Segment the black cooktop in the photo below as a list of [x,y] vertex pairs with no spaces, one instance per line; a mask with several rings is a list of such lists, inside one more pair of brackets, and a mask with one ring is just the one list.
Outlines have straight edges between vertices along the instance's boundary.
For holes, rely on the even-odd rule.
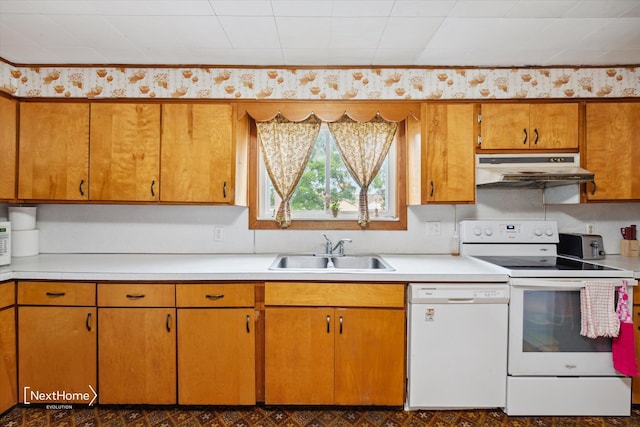
[[567,258],[558,256],[474,256],[475,258],[489,262],[505,268],[516,270],[578,270],[582,271],[587,270],[619,270],[615,268],[584,262],[578,259]]

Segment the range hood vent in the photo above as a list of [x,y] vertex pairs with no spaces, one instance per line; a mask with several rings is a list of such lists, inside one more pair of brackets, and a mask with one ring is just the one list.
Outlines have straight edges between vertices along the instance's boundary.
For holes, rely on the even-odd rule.
[[476,159],[476,186],[481,187],[510,187],[543,188],[581,184],[594,181],[594,174],[580,167],[580,159],[577,153],[560,154],[477,154]]

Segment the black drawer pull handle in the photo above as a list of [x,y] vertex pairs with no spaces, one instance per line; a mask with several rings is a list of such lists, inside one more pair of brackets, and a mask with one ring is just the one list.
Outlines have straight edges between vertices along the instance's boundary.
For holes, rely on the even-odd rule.
[[339,333],[342,334],[343,330],[343,316],[340,316],[339,319]]
[[84,179],[82,179],[79,185],[79,191],[81,196],[84,196],[85,194],[83,188],[85,182]]
[[434,195],[434,182],[432,181],[430,181],[430,197],[433,197]]
[[91,331],[91,313],[89,313],[87,314],[86,323],[86,329],[89,331]]
[[62,297],[66,295],[66,293],[64,292],[46,292],[46,295],[49,297],[55,298],[56,297]]
[[133,300],[136,300],[141,299],[145,297],[145,294],[128,294],[127,293],[126,298]]
[[251,332],[250,327],[250,315],[247,315],[246,318],[246,332],[249,333]]
[[167,332],[171,332],[171,324],[170,326],[171,318],[171,314],[168,314],[166,320],[166,328]]
[[152,180],[151,186],[150,188],[151,192],[151,196],[154,197],[155,197],[155,193],[154,188],[155,184],[155,180]]
[[527,144],[528,137],[528,133],[526,128],[523,129],[524,135],[524,137],[523,144]]
[[327,333],[330,333],[330,325],[331,319],[329,315],[326,316],[327,326]]
[[226,180],[223,184],[223,198],[226,198],[227,196],[227,190],[226,192],[227,187],[227,183]]
[[224,298],[224,294],[218,294],[214,295],[210,294],[207,294],[205,297],[210,300],[218,300]]
[[537,143],[539,139],[539,133],[537,128],[534,128],[535,137],[534,144],[535,145],[537,145]]

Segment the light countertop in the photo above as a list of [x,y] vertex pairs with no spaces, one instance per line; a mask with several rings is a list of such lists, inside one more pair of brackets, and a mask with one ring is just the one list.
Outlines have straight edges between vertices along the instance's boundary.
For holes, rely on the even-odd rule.
[[302,271],[274,271],[269,269],[277,254],[41,254],[37,256],[13,258],[11,265],[0,267],[0,281],[16,279],[116,281],[158,281],[255,280],[259,281],[272,280],[370,281],[389,281],[408,282],[412,281],[479,282],[506,282],[508,277],[504,269],[464,256],[436,255],[381,255],[395,271],[340,271],[336,270]]

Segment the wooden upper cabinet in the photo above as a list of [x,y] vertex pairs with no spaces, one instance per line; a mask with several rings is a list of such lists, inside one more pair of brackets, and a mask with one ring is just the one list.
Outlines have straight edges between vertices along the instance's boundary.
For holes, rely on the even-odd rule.
[[481,149],[501,149],[564,150],[569,149],[577,151],[579,142],[578,138],[579,122],[578,103],[570,103],[530,104],[524,103],[488,103],[481,106],[482,121],[481,126]]
[[111,201],[159,201],[160,121],[160,104],[98,103],[92,103],[91,108],[90,157],[90,200]]
[[475,116],[477,112],[474,104],[439,104],[423,104],[421,114],[422,132],[421,203],[473,203],[475,199],[475,143],[477,135]]
[[2,171],[2,179],[0,179],[0,200],[10,200],[15,198],[16,174],[16,159],[17,115],[17,102],[6,98],[0,97],[0,151],[2,154],[0,157],[0,171]]
[[37,200],[88,200],[89,194],[88,178],[89,156],[89,103],[73,103],[21,102],[20,107],[18,199]]
[[606,102],[608,103],[587,103],[586,110],[586,168],[594,173],[596,187],[594,193],[592,185],[587,186],[587,200],[635,200],[640,199],[640,174],[636,171],[640,160],[640,103]]
[[234,171],[232,106],[227,104],[163,104],[162,110],[161,167],[161,178],[162,186],[160,201],[171,202],[218,203],[233,203],[233,181]]

